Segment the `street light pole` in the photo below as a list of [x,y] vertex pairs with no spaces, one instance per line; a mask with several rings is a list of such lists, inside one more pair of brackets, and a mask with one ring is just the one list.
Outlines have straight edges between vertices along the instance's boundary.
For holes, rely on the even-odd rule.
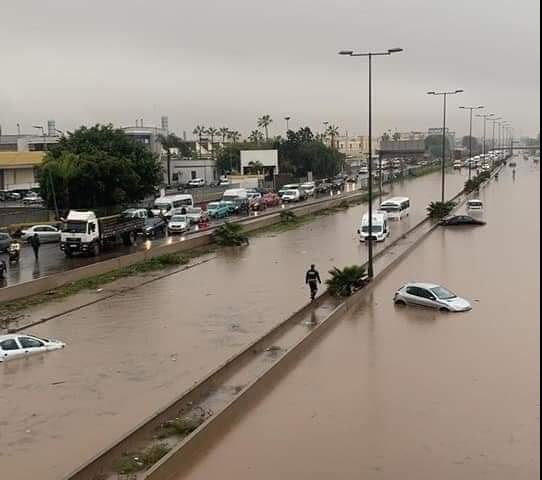
[[368,131],[368,147],[369,151],[368,172],[368,226],[369,234],[367,238],[368,246],[368,258],[367,275],[370,279],[374,277],[373,252],[373,241],[372,234],[373,220],[372,216],[373,210],[372,206],[373,198],[372,156],[372,58],[375,56],[389,56],[393,54],[402,52],[403,48],[393,48],[383,52],[369,52],[359,53],[352,50],[344,50],[339,52],[339,55],[344,55],[352,57],[368,57],[368,111],[369,122]]
[[459,109],[465,109],[469,110],[469,160],[468,177],[469,181],[471,178],[472,164],[473,150],[472,146],[473,122],[473,110],[479,109],[483,109],[485,106],[460,106]]
[[495,114],[491,113],[492,114],[488,114],[478,115],[476,116],[484,119],[483,128],[483,154],[485,158],[486,152],[486,136],[487,128],[486,123],[488,118],[495,116]]
[[453,95],[463,93],[464,90],[458,89],[454,91],[448,91],[440,92],[432,91],[428,92],[427,91],[428,95],[441,96],[443,97],[443,117],[442,140],[442,149],[441,182],[441,202],[444,203],[445,199],[445,176],[446,154],[446,142],[447,144],[446,125],[447,101],[448,95]]
[[289,122],[291,119],[291,117],[290,116],[285,116],[287,117],[284,117],[285,122],[286,120],[286,134],[289,130]]

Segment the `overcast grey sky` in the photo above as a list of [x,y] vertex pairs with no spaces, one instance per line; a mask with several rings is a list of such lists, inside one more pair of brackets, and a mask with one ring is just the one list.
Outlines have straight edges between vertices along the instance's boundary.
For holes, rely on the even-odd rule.
[[[353,134],[367,132],[367,60],[337,56],[338,49],[385,49],[398,46],[406,50],[400,55],[375,59],[375,133],[381,133],[384,129],[419,130],[442,125],[441,100],[424,94],[427,90],[464,88],[465,94],[450,99],[449,126],[463,135],[467,124],[466,113],[457,109],[460,104],[482,104],[514,123],[519,134],[535,134],[539,131],[540,101],[539,0],[496,1],[492,0],[381,0],[370,2],[363,0],[209,0],[205,1],[77,0],[0,0],[0,120],[4,133],[15,132],[17,121],[29,132],[31,125],[55,118],[59,129],[72,129],[80,125],[111,122],[117,125],[133,124],[136,117],[158,125],[161,115],[169,115],[171,130],[191,132],[195,124],[229,127],[247,133],[255,127],[257,116],[268,113],[273,117],[272,135],[284,131],[283,116],[290,115],[293,129],[307,124],[317,131],[326,120]],[[480,134],[480,121],[475,132]]]

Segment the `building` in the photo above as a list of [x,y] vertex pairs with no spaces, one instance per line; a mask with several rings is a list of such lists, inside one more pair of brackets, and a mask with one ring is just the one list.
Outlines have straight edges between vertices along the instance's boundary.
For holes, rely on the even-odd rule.
[[[260,173],[268,177],[272,178],[279,173],[278,150],[274,149],[269,149],[267,150],[241,150],[240,155],[240,167],[242,175]],[[257,165],[256,172],[253,165]]]
[[[338,151],[346,155],[347,159],[367,159],[369,152],[369,136],[349,136],[348,134],[343,136],[339,136],[334,139],[335,145]],[[373,155],[376,153],[378,146],[379,140],[373,137],[372,145]]]
[[[454,150],[456,146],[456,133],[446,128],[446,136],[448,140],[451,149]],[[438,127],[440,128],[429,128],[427,133],[427,137],[432,136],[442,136],[443,132],[442,127]]]
[[6,192],[10,191],[27,190],[39,188],[36,172],[43,160],[44,152],[0,152],[0,191]]
[[167,136],[169,132],[168,129],[168,121],[167,117],[162,117],[161,127],[149,126],[144,126],[142,120],[136,121],[136,126],[129,126],[121,127],[125,134],[134,140],[142,144],[152,152],[160,156],[164,153],[161,142],[159,140],[160,136]]

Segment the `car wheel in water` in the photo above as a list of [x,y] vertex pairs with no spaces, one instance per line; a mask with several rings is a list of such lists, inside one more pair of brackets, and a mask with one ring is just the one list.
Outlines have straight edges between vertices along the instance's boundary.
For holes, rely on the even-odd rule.
[[448,313],[451,311],[448,308],[444,307],[440,307],[439,310],[440,312],[444,313]]
[[404,307],[406,306],[406,302],[402,300],[396,300],[398,301],[394,301],[394,304],[400,307]]

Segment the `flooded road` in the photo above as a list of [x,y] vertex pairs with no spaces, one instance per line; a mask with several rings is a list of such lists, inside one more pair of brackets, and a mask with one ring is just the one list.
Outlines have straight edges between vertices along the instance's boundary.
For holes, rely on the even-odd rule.
[[[359,309],[343,319],[296,363],[270,385],[243,417],[217,437],[188,474],[175,479],[206,480],[210,478],[274,480],[278,478],[300,480],[405,479],[428,480],[530,480],[539,477],[540,349],[539,253],[540,241],[540,179],[538,167],[520,161],[514,181],[509,166],[481,195],[485,205],[486,227],[437,230],[380,282]],[[473,301],[473,311],[460,314],[446,314],[414,307],[395,307],[391,301],[394,291],[407,280],[438,281]]]
[[[65,350],[0,365],[0,457],[4,473],[17,474],[18,479],[58,479],[107,446],[140,421],[171,401],[210,371],[306,303],[308,294],[304,284],[304,273],[310,263],[316,262],[324,278],[328,268],[366,261],[366,247],[358,243],[356,231],[365,206],[359,206],[331,215],[323,216],[297,229],[279,234],[264,234],[252,239],[249,249],[220,250],[216,259],[186,272],[176,274],[60,317],[33,329],[35,334],[61,339],[69,345]],[[411,216],[391,226],[393,239],[424,217],[427,204],[439,196],[440,178],[437,173],[392,186],[391,195],[405,194],[412,200]],[[466,172],[453,172],[448,177],[448,192],[458,192],[464,183]]]

